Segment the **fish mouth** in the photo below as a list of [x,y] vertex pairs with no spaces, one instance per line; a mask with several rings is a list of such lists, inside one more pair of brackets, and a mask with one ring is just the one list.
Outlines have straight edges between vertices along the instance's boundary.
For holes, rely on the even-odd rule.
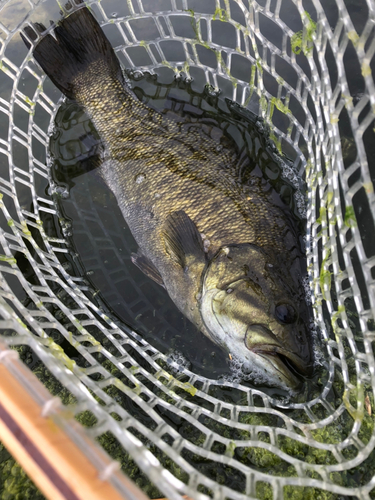
[[251,351],[267,360],[282,377],[282,378],[287,380],[289,385],[294,388],[298,388],[302,384],[302,380],[304,375],[298,362],[298,365],[294,356],[292,357],[290,352],[279,352],[274,349],[274,345],[272,350],[267,350],[267,346],[261,346],[259,349],[255,347]]
[[252,342],[246,336],[245,341],[246,347],[255,354],[267,360],[272,366],[291,387],[296,388],[301,385],[303,379],[312,375],[312,364],[305,361],[298,355],[281,346],[271,331],[261,325],[251,325],[250,330],[252,337],[258,337],[258,341]]

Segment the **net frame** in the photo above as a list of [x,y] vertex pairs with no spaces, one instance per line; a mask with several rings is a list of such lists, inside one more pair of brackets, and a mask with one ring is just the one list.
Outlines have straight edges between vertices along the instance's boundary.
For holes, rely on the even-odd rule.
[[[374,194],[371,163],[363,137],[373,123],[375,98],[372,70],[374,50],[374,4],[366,2],[368,17],[362,31],[356,29],[344,0],[335,0],[339,15],[333,24],[319,0],[311,1],[308,11],[302,1],[215,1],[210,14],[190,10],[192,2],[171,0],[170,9],[152,13],[144,9],[141,0],[126,3],[127,13],[112,19],[103,2],[88,2],[104,25],[115,25],[124,42],[115,50],[129,68],[154,72],[165,67],[179,76],[182,69],[189,77],[197,68],[214,89],[222,88],[224,79],[230,83],[229,97],[257,112],[272,126],[275,142],[293,158],[290,176],[306,174],[308,189],[308,220],[307,252],[315,316],[330,363],[328,381],[318,397],[304,403],[284,403],[240,384],[209,380],[177,365],[133,332],[117,325],[89,298],[87,282],[61,265],[61,254],[68,254],[67,242],[43,223],[47,215],[58,216],[53,201],[42,191],[49,178],[48,167],[38,149],[48,150],[49,127],[61,102],[59,95],[47,90],[49,84],[28,53],[17,65],[11,50],[22,28],[36,15],[43,2],[23,1],[15,16],[13,0],[4,2],[0,11],[1,33],[0,113],[4,122],[0,143],[3,177],[0,181],[1,201],[1,322],[2,340],[10,347],[26,344],[75,399],[74,414],[90,411],[98,422],[86,432],[94,439],[109,430],[151,480],[169,498],[180,498],[183,493],[195,498],[206,498],[197,487],[216,498],[288,497],[290,487],[314,488],[335,494],[368,499],[375,486],[375,476],[354,487],[343,482],[344,473],[372,461],[375,439],[369,409],[373,403],[374,373],[374,253],[364,244],[366,233],[363,222],[374,227]],[[239,492],[204,475],[181,455],[183,450],[209,461],[236,469],[242,478],[243,490]],[[241,448],[264,450],[286,463],[287,474],[274,476],[232,458]],[[329,465],[305,462],[280,448],[280,437],[333,457]],[[205,436],[194,443],[179,435],[154,408],[159,406],[182,419]],[[352,97],[345,68],[348,47],[355,52],[362,75],[364,92]],[[154,423],[152,429],[137,420],[107,393],[112,386],[150,416]],[[57,346],[52,333],[57,332],[74,345],[90,366],[83,371]],[[340,122],[347,113],[356,153],[353,161],[345,163]],[[343,417],[353,419],[347,436],[338,442],[325,443],[321,438]],[[134,434],[134,429],[167,456],[181,474],[172,475]],[[236,48],[218,44],[213,23],[230,24],[235,30]],[[159,35],[154,41],[138,40],[135,30],[136,22],[153,19]],[[241,394],[245,404],[233,404],[211,395],[216,386],[225,386]],[[186,59],[168,62],[162,44],[170,38],[181,44]],[[177,36],[171,14],[188,19],[192,24],[195,38]],[[17,266],[16,253],[29,261],[40,284],[31,284]],[[328,399],[337,372],[343,377],[341,403],[336,406]],[[251,62],[249,81],[235,78],[238,56]],[[253,415],[278,417],[278,426],[243,423]],[[296,84],[279,75],[281,58],[298,76]],[[143,47],[151,63],[139,65],[128,49]],[[216,68],[202,63],[201,47],[215,50]],[[123,380],[113,376],[97,359],[98,352],[123,374]],[[248,438],[232,439],[217,431],[219,425],[235,429]],[[265,34],[267,21],[283,36],[273,44]],[[33,94],[22,93],[22,75],[35,80]],[[296,9],[299,15],[291,27],[285,20],[284,7]],[[23,207],[19,186],[26,188],[34,210]],[[27,130],[21,128],[17,118],[23,111],[29,114]],[[336,85],[332,86],[334,76],[327,48],[334,54],[337,72]],[[21,286],[35,306],[26,306],[19,298]],[[130,347],[144,360],[144,369],[129,352]],[[207,403],[208,408],[191,401],[185,394]],[[57,317],[57,312],[73,326],[68,329]],[[221,454],[211,450],[215,442],[221,443]],[[109,341],[107,348],[98,342],[98,335]],[[99,383],[89,376],[100,373]],[[173,445],[162,439],[168,433]],[[292,419],[283,410],[294,410]],[[175,374],[185,375],[183,383]],[[10,87],[9,100],[3,97]],[[25,163],[21,151],[28,152]],[[123,420],[114,420],[113,412]],[[38,243],[32,236],[39,233]]]

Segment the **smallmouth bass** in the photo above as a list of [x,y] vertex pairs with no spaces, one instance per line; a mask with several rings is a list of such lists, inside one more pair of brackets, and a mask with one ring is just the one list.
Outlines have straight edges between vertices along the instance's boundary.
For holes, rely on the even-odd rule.
[[[312,342],[309,327],[309,310],[305,301],[302,279],[306,273],[304,255],[300,247],[298,230],[280,199],[270,195],[259,177],[254,176],[245,184],[239,173],[251,158],[245,159],[207,137],[203,137],[193,128],[187,130],[139,102],[126,84],[116,55],[95,19],[85,7],[71,14],[54,28],[56,38],[49,34],[43,37],[33,49],[33,56],[53,82],[68,98],[76,100],[90,116],[105,146],[105,154],[100,169],[101,175],[114,194],[139,248],[132,258],[134,264],[165,289],[182,313],[206,335],[243,363],[243,372],[252,372],[272,386],[295,390],[299,387],[302,377],[311,375],[313,368]],[[29,27],[25,33],[32,41],[35,35]],[[37,31],[44,31],[44,26],[36,25]]]

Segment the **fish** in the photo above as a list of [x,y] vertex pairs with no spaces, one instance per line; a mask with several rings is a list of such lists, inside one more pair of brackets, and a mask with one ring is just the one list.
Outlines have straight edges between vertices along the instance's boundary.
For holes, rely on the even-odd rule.
[[232,148],[223,146],[211,137],[200,133],[196,127],[185,128],[139,101],[125,80],[118,58],[100,26],[88,8],[82,6],[54,25],[54,36],[49,32],[39,37],[46,29],[40,24],[25,28],[22,38],[45,73],[65,96],[76,101],[90,117],[101,139],[104,149],[100,166],[100,174],[115,196],[124,217],[138,245],[138,251],[131,256],[133,263],[155,282],[164,287],[180,311],[205,335],[228,352],[229,358],[240,362],[244,374],[251,374],[269,386],[292,391],[299,391],[303,381],[314,373],[313,343],[310,326],[311,312],[307,303],[302,282],[306,275],[306,257],[301,244],[301,234],[288,208],[260,175],[250,175],[245,183],[243,178],[244,164],[254,168],[252,157],[244,159]]

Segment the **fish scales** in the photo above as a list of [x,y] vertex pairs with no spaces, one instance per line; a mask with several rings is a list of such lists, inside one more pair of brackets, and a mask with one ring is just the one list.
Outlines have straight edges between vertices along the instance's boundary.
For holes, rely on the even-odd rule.
[[[270,246],[281,251],[290,251],[280,235],[282,228],[291,231],[286,217],[282,210],[271,205],[265,195],[253,186],[251,190],[237,182],[235,170],[237,159],[222,151],[218,152],[218,144],[203,137],[195,130],[187,132],[171,121],[163,119],[161,115],[138,101],[121,87],[122,94],[117,87],[117,81],[103,84],[99,80],[100,98],[92,99],[93,87],[77,94],[76,99],[83,104],[92,118],[98,132],[110,152],[110,160],[102,168],[105,178],[120,202],[120,206],[127,212],[132,204],[143,202],[146,212],[157,218],[159,224],[172,211],[184,209],[194,221],[201,232],[207,235],[211,243],[210,253],[214,254],[223,244],[241,242],[244,238],[263,247]],[[137,175],[145,175],[145,183],[136,184]],[[159,247],[160,238],[153,244]],[[80,81],[76,87],[82,88]]]
[[[179,309],[206,335],[242,362],[244,373],[252,372],[271,385],[294,390],[301,385],[301,376],[312,374],[313,364],[308,308],[305,301],[301,281],[305,273],[305,259],[299,243],[299,233],[288,211],[266,181],[254,173],[246,184],[241,181],[243,170],[255,166],[251,157],[244,160],[233,145],[224,146],[193,126],[188,126],[170,120],[138,101],[124,81],[118,60],[95,19],[85,7],[59,23],[55,29],[56,40],[50,35],[44,36],[33,50],[34,57],[60,90],[83,106],[91,118],[102,140],[105,151],[100,169],[103,178],[113,192],[139,248],[132,258],[134,263],[154,280],[164,286]],[[30,39],[33,35],[28,27],[25,32]]]

